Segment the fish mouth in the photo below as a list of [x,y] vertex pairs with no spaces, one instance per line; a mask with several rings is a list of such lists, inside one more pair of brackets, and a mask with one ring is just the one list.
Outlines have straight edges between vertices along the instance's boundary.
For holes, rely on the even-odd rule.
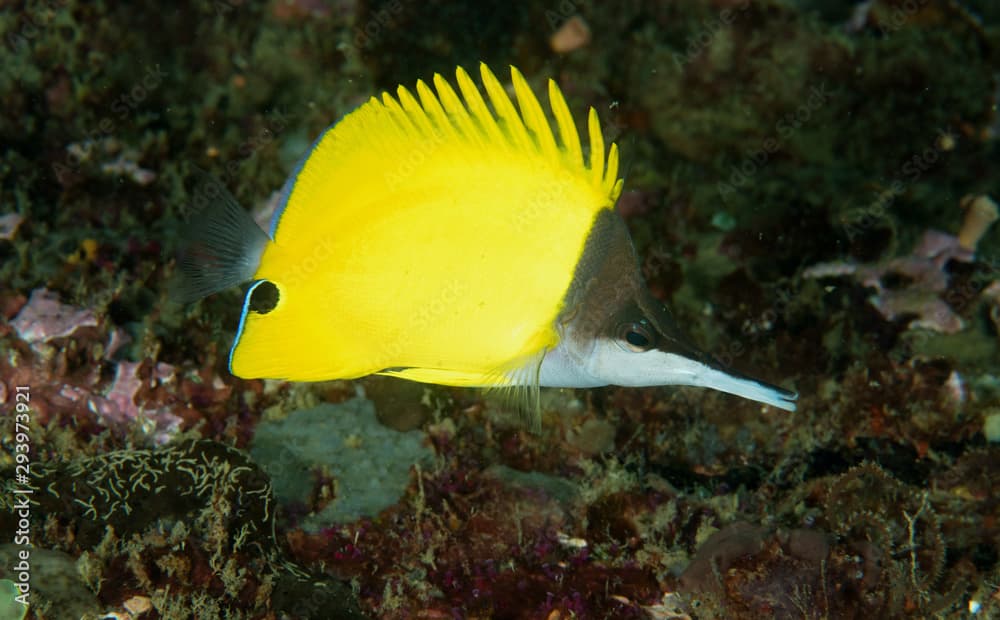
[[758,379],[740,372],[725,368],[717,362],[709,368],[721,375],[714,375],[714,380],[707,387],[767,404],[788,411],[795,411],[797,407],[798,393]]
[[668,356],[674,356],[688,360],[695,364],[700,365],[701,369],[691,371],[697,379],[690,384],[718,390],[760,402],[789,411],[796,410],[797,393],[761,380],[735,370],[695,345],[678,326],[674,318],[667,307],[653,296],[646,287],[641,287],[638,304],[644,315],[648,317],[658,333],[655,350]]
[[733,369],[692,344],[678,332],[676,335],[661,334],[664,341],[654,351],[676,361],[667,364],[680,369],[687,365],[676,360],[686,360],[691,366],[691,385],[717,390],[773,406],[788,411],[795,411],[798,393],[767,382]]

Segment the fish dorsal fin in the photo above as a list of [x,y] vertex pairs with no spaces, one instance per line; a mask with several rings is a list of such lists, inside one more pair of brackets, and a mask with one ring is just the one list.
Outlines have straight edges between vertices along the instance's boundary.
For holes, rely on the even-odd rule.
[[[548,84],[549,111],[556,124],[554,132],[544,109],[519,70],[511,66],[511,78],[516,105],[498,79],[484,63],[479,65],[485,98],[463,67],[456,68],[457,91],[438,73],[432,79],[435,92],[423,81],[416,82],[415,94],[401,85],[393,95],[387,92],[372,98],[331,128],[314,145],[295,174],[274,222],[273,235],[279,245],[285,236],[300,237],[311,224],[299,212],[302,205],[311,203],[318,194],[336,196],[339,205],[366,204],[360,193],[381,194],[371,181],[384,183],[391,190],[437,151],[463,151],[470,157],[481,151],[506,152],[532,158],[588,180],[596,191],[606,196],[611,207],[620,192],[617,146],[612,143],[606,152],[597,112],[591,108],[586,121],[591,154],[585,162],[578,129],[560,88],[551,79]],[[351,172],[365,170],[362,176]],[[372,169],[380,171],[374,179]]]

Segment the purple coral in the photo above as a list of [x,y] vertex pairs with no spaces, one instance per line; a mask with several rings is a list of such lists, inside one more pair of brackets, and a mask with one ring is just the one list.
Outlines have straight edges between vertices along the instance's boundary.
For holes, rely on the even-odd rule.
[[23,220],[23,216],[17,213],[11,213],[0,216],[0,240],[12,240],[14,237],[18,228]]
[[78,328],[98,325],[98,321],[93,312],[61,303],[57,295],[49,290],[42,288],[33,291],[28,302],[20,311],[11,324],[20,338],[33,346],[40,343],[46,343],[54,339],[72,335]]
[[[975,260],[975,253],[961,244],[958,237],[936,230],[927,230],[910,255],[892,259],[886,262],[861,265],[838,261],[814,265],[803,272],[804,278],[818,278],[851,275],[864,286],[875,289],[876,293],[868,298],[869,303],[887,320],[894,320],[906,314],[918,317],[908,326],[952,334],[964,329],[965,323],[940,296],[947,289],[949,281],[946,265],[951,261],[970,263]],[[892,276],[903,276],[907,281],[906,285],[894,289],[887,285],[886,280]]]

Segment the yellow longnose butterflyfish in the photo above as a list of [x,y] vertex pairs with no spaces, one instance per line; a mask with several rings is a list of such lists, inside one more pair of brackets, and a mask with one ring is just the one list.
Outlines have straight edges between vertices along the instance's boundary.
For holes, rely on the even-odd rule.
[[540,387],[564,387],[691,385],[714,389],[793,411],[797,394],[730,371],[688,342],[666,308],[647,290],[627,228],[614,208],[622,188],[615,143],[606,150],[596,112],[591,108],[586,122],[590,149],[585,149],[566,101],[554,81],[547,82],[550,120],[521,73],[511,66],[514,101],[486,65],[479,66],[484,95],[463,68],[457,68],[454,87],[437,74],[430,85],[418,80],[414,93],[404,87],[371,99],[324,131],[287,181],[267,234],[226,194],[204,214],[191,252],[181,259],[188,297],[199,297],[248,281],[241,320],[230,356],[230,372],[239,377],[314,381],[379,374],[435,384],[511,389],[532,398]]

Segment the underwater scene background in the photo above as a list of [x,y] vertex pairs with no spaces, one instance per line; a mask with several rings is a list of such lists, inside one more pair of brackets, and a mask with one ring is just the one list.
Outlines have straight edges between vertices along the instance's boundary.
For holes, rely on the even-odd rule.
[[[221,0],[169,3],[2,0],[0,15],[0,619],[633,618],[1000,618],[1000,231],[997,219],[1000,4],[987,0],[670,0],[475,2],[432,0]],[[538,433],[493,394],[378,377],[317,383],[240,380],[226,370],[243,298],[235,289],[187,306],[172,302],[170,284],[193,204],[191,179],[208,172],[265,223],[286,177],[322,130],[373,95],[484,61],[506,82],[514,64],[538,93],[552,77],[578,119],[592,105],[621,151],[624,191],[616,206],[631,232],[646,281],[693,339],[725,365],[799,391],[798,410],[790,413],[702,388],[543,390]],[[408,164],[386,161],[386,175]]]

